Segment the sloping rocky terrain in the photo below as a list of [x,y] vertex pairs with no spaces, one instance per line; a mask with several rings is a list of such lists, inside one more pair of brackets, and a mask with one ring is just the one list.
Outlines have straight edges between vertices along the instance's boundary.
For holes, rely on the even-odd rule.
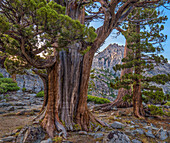
[[101,120],[105,122],[108,127],[103,127],[97,124],[93,132],[89,132],[76,130],[73,132],[68,132],[68,138],[64,139],[61,137],[57,137],[53,139],[48,137],[40,126],[31,127],[32,121],[38,114],[41,108],[43,100],[43,97],[37,98],[36,94],[32,94],[27,92],[21,92],[10,92],[2,97],[3,100],[0,100],[0,143],[16,143],[16,138],[19,134],[19,132],[25,128],[30,128],[30,132],[32,132],[32,134],[36,133],[36,136],[32,136],[31,138],[26,136],[27,143],[88,143],[169,143],[170,135],[170,124],[168,118],[156,119],[152,117],[149,117],[144,120],[141,120],[134,117],[132,108],[113,108],[113,110],[108,112],[104,112],[94,111],[92,107],[97,106],[93,103],[88,103],[89,108],[92,113]]

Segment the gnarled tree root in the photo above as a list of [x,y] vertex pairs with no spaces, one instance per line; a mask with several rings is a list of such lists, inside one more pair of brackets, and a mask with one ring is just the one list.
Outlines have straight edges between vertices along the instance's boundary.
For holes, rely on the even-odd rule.
[[94,107],[94,110],[101,110],[105,112],[108,111],[112,110],[113,107],[121,108],[125,108],[132,107],[132,104],[128,102],[121,100],[117,100],[113,101],[114,102],[104,104]]
[[35,124],[40,122],[45,116],[45,115],[47,108],[46,106],[41,112],[40,110],[40,112],[33,120],[34,125]]
[[104,127],[108,126],[108,124],[100,120],[96,117],[88,110],[87,109],[85,113],[84,111],[84,114],[81,113],[77,115],[76,119],[77,119],[76,123],[80,126],[82,130],[88,131],[92,131],[91,125],[95,126],[96,125],[100,125]]
[[41,126],[39,125],[29,125],[31,126],[26,126],[22,129],[21,130],[18,136],[17,137],[15,142],[18,143],[30,143],[41,142],[45,137],[45,132]]
[[54,137],[54,133],[56,129],[59,133],[60,132],[59,134],[61,135],[62,134],[64,138],[67,138],[67,132],[63,124],[62,124],[57,116],[56,117],[48,115],[47,113],[46,115],[47,107],[45,107],[43,111],[41,111],[37,117],[33,119],[33,124],[41,124],[41,125],[46,131],[49,135],[50,137]]
[[[59,132],[60,137],[62,135],[66,140],[67,136],[67,129],[69,132],[70,130],[71,129],[66,127],[67,123],[66,123],[63,125],[57,115],[52,116],[48,114],[46,114],[47,110],[47,106],[44,110],[39,113],[37,117],[33,119],[33,124],[39,124],[45,129],[49,136],[53,138],[55,134],[54,135],[55,131]],[[71,126],[75,127],[77,125],[79,126],[78,130],[92,131],[93,131],[93,129],[99,125],[103,126],[104,127],[108,126],[108,124],[100,120],[96,117],[87,109],[84,113],[84,114],[81,113],[77,115],[77,117],[80,116],[80,118],[75,121]],[[76,130],[78,129],[73,128],[71,131]]]

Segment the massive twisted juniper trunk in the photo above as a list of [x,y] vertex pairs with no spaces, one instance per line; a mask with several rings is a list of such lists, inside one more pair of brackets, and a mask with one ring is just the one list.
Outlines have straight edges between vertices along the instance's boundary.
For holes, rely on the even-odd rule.
[[[74,131],[74,126],[77,125],[83,130],[89,131],[90,123],[99,123],[105,126],[105,124],[94,117],[89,111],[87,107],[87,96],[88,84],[92,62],[95,52],[95,47],[91,48],[87,53],[81,52],[88,48],[88,44],[87,46],[86,43],[77,42],[77,43],[71,45],[65,48],[69,49],[60,51],[58,57],[58,61],[52,67],[47,69],[48,77],[48,97],[47,106],[40,114],[36,120],[42,120],[42,125],[50,136],[53,137],[56,128],[59,132],[61,129],[66,137],[66,130]],[[84,9],[80,9],[75,2],[70,2],[67,8],[67,14],[74,19],[80,19],[81,23],[84,23],[83,19],[85,14]]]
[[81,43],[77,43],[74,45],[74,49],[70,50],[69,51],[69,52],[64,51],[60,52],[60,81],[59,104],[59,116],[62,121],[64,124],[67,130],[72,130],[74,129],[74,125],[77,124],[79,125],[81,129],[88,131],[89,129],[89,125],[91,121],[95,123],[97,123],[98,122],[88,110],[87,105],[87,90],[90,72],[90,68],[93,60],[94,52],[88,52],[84,55],[80,54],[79,50],[83,47],[82,46]]
[[37,121],[42,119],[42,125],[46,130],[51,137],[53,137],[55,129],[63,132],[65,137],[67,135],[66,130],[74,130],[75,125],[78,125],[80,129],[88,131],[91,129],[89,127],[91,123],[94,125],[99,123],[105,126],[105,124],[92,115],[89,111],[87,107],[87,90],[91,66],[93,58],[95,51],[88,52],[84,54],[81,54],[80,51],[82,47],[81,43],[76,43],[73,48],[68,51],[61,51],[59,55],[58,62],[55,63],[53,67],[52,67],[47,70],[48,76],[48,100],[44,101],[44,105],[45,105],[43,109],[36,119]]

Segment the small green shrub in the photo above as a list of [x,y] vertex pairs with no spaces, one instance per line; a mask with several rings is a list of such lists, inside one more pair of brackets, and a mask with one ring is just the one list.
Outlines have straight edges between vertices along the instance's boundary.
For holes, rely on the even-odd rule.
[[149,105],[148,108],[150,109],[150,113],[153,115],[160,115],[160,116],[164,115],[164,113],[162,109],[163,108],[158,107],[154,105]]
[[36,94],[36,97],[44,97],[44,91],[40,91],[40,92]]
[[22,91],[25,92],[26,90],[25,86],[23,89],[22,87]]
[[16,91],[20,89],[17,85],[17,83],[16,83],[10,78],[0,78],[0,93],[6,93],[8,91]]
[[7,91],[7,90],[0,87],[0,93],[6,93]]
[[106,99],[107,98],[102,98],[94,96],[88,95],[87,100],[88,102],[91,101],[95,103],[95,104],[99,104],[110,103],[110,100]]
[[5,98],[8,98],[9,96],[9,94],[7,94],[6,93]]
[[0,78],[3,78],[3,74],[1,72],[0,74]]

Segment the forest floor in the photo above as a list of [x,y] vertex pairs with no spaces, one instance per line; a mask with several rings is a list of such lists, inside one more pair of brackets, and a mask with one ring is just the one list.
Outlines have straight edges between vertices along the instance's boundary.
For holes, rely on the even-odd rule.
[[[119,131],[124,133],[133,143],[135,139],[144,143],[170,143],[170,118],[166,117],[157,119],[159,118],[149,117],[144,119],[146,120],[141,120],[134,117],[132,113],[132,108],[114,108],[113,110],[108,112],[92,111],[99,119],[105,122],[111,126],[111,128],[105,128],[100,126],[96,127],[95,132],[85,132],[81,131],[69,132],[69,136],[67,140],[56,138],[57,142],[79,143],[104,143],[105,138],[107,138],[108,134],[112,131]],[[35,94],[30,94],[24,97],[25,99],[23,100],[23,96],[20,96],[18,93],[14,100],[12,96],[5,97],[6,100],[5,104],[0,100],[0,138],[4,138],[7,136],[15,136],[19,134],[20,129],[26,125],[30,125],[32,123],[31,121],[38,113],[41,107],[43,98],[35,98]],[[162,127],[164,132],[159,136],[157,135]],[[95,104],[91,103],[90,102],[89,107]],[[44,138],[48,140],[48,137]]]

